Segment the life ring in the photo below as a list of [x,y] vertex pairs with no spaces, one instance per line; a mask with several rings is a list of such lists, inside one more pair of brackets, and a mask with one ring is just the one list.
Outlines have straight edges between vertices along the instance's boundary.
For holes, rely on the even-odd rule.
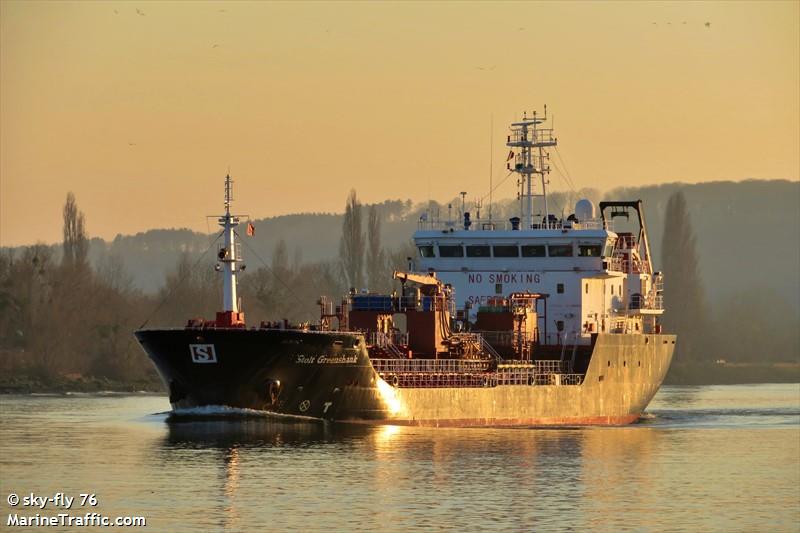
[[389,375],[386,381],[391,385],[394,387],[398,387],[399,383],[399,380],[397,375]]

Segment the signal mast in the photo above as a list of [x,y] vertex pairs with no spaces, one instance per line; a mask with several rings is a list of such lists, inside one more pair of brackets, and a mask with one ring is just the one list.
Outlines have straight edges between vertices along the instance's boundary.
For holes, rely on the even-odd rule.
[[[550,171],[549,162],[550,155],[546,149],[557,144],[557,139],[553,137],[553,128],[538,127],[547,120],[547,106],[544,105],[544,117],[537,116],[537,111],[533,112],[532,118],[528,118],[525,112],[522,121],[511,124],[511,133],[508,137],[507,146],[519,151],[513,155],[514,165],[508,164],[506,168],[521,175],[520,185],[521,217],[526,221],[527,229],[533,228],[533,196],[539,196],[543,197],[544,219],[545,227],[549,227],[549,213],[547,204],[546,187],[547,183],[546,176]],[[533,194],[532,177],[535,173],[541,177],[542,194],[538,195]],[[524,212],[522,206],[522,199],[526,199]]]
[[224,243],[218,250],[217,257],[221,265],[217,265],[216,269],[222,272],[223,278],[223,311],[217,313],[217,327],[229,327],[244,326],[244,313],[239,310],[239,302],[237,296],[237,270],[244,270],[245,266],[238,267],[237,263],[241,260],[240,248],[236,240],[235,228],[239,225],[240,216],[231,214],[231,206],[233,199],[233,181],[230,176],[226,174],[225,185],[225,197],[224,202],[225,214],[218,217],[218,223],[223,229]]

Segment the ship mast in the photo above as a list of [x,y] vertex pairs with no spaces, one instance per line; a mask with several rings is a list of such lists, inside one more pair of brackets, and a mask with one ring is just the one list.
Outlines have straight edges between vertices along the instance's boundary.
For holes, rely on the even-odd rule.
[[224,245],[218,252],[218,259],[222,263],[223,281],[223,311],[227,313],[238,313],[237,286],[236,275],[238,258],[234,229],[239,225],[239,217],[232,215],[230,209],[233,199],[233,181],[230,176],[226,174],[225,185],[225,214],[219,217],[218,222],[223,229]]
[[[547,120],[547,108],[545,104],[544,109],[544,117],[539,117],[534,110],[532,118],[528,118],[526,112],[520,122],[512,123],[507,145],[511,148],[520,150],[515,154],[513,168],[509,163],[508,168],[521,176],[520,208],[521,212],[520,216],[526,221],[527,229],[531,229],[533,225],[533,196],[539,196],[543,197],[544,223],[549,225],[549,215],[546,188],[547,183],[546,176],[550,172],[549,161],[549,154],[545,148],[557,145],[557,140],[553,136],[553,129],[538,127]],[[532,179],[533,174],[538,174],[541,178],[542,191],[541,195],[534,195]],[[523,199],[526,199],[523,210]]]

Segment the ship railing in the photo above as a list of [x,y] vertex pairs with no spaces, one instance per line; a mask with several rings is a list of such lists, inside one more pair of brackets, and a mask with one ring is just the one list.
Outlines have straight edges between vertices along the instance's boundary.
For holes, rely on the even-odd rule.
[[563,386],[570,385],[581,385],[585,375],[570,373],[550,373],[548,374],[536,374],[534,384],[537,385]]
[[406,357],[406,354],[399,349],[396,345],[392,344],[388,344],[386,347],[387,351],[388,351],[397,358],[402,358]]
[[483,373],[429,373],[422,372],[418,373],[396,373],[382,374],[381,377],[389,382],[391,385],[403,388],[463,388],[470,387],[474,388],[485,387],[492,387],[497,384],[491,374]]
[[543,128],[535,130],[531,129],[525,131],[521,129],[512,131],[507,137],[507,145],[512,146],[526,146],[530,147],[537,146],[541,144],[555,144],[556,140],[554,136],[552,128]]
[[463,388],[470,387],[474,388],[510,385],[547,386],[580,386],[583,382],[584,376],[580,374],[535,374],[531,372],[519,371],[512,372],[476,373],[382,373],[381,378],[386,380],[393,386],[403,388]]
[[488,372],[492,361],[484,360],[437,359],[370,359],[373,366],[378,373],[390,373],[394,374],[405,373],[473,373]]
[[496,360],[501,362],[502,358],[499,354],[483,336],[483,335],[479,334],[478,337],[482,350],[492,356]]
[[570,360],[563,360],[558,359],[554,360],[538,360],[534,361],[534,366],[537,374],[567,373],[571,372],[570,364]]
[[526,363],[514,364],[508,363],[499,365],[496,371],[490,371],[490,361],[416,359],[372,359],[373,366],[382,379],[394,386],[412,388],[457,387],[492,387],[500,385],[531,385],[554,386],[579,385],[583,383],[584,375],[571,372],[569,362],[556,360],[537,361],[533,364]]
[[650,294],[644,301],[643,309],[662,310],[664,309],[663,302],[663,294]]
[[629,260],[625,254],[619,254],[606,259],[608,264],[609,270],[635,274],[642,273],[649,274],[649,264],[641,259]]
[[367,343],[374,346],[383,347],[390,345],[401,345],[403,346],[408,345],[409,339],[409,333],[393,332],[388,333],[377,331],[371,331],[367,337]]
[[[584,220],[576,222],[564,219],[555,221],[543,222],[542,218],[538,218],[531,228],[526,228],[522,224],[519,229],[548,230],[604,230],[613,231],[613,226],[609,220],[604,222],[601,218]],[[427,217],[421,217],[417,224],[417,230],[423,230],[464,231],[463,220],[431,220]],[[471,224],[468,231],[511,231],[513,228],[511,222],[495,219],[471,219]]]
[[498,367],[496,374],[497,385],[531,385],[535,384],[536,378],[536,373],[535,368],[531,365],[507,365]]
[[608,270],[620,272],[624,272],[625,262],[622,257],[608,257],[607,260]]
[[534,342],[536,339],[536,333],[527,331],[498,331],[484,330],[480,332],[486,342],[492,345],[507,346],[518,344]]

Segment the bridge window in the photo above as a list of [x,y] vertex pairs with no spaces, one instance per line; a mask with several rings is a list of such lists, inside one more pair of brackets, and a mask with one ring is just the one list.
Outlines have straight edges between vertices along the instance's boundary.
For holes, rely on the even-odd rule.
[[419,246],[419,250],[420,256],[424,258],[435,257],[434,247],[431,245],[426,245],[422,246]]
[[486,245],[468,245],[466,247],[467,257],[490,257],[490,246]]
[[545,249],[545,245],[522,245],[522,257],[546,257]]
[[551,257],[573,257],[573,250],[572,245],[548,245],[548,255]]
[[439,245],[439,253],[440,257],[464,257],[463,249],[462,245]]
[[493,248],[493,253],[494,257],[519,257],[519,251],[518,246],[514,245],[494,245]]
[[579,257],[600,257],[602,250],[602,245],[579,245]]
[[557,293],[559,294],[563,294],[564,292],[564,284],[562,283],[558,283],[557,286]]

